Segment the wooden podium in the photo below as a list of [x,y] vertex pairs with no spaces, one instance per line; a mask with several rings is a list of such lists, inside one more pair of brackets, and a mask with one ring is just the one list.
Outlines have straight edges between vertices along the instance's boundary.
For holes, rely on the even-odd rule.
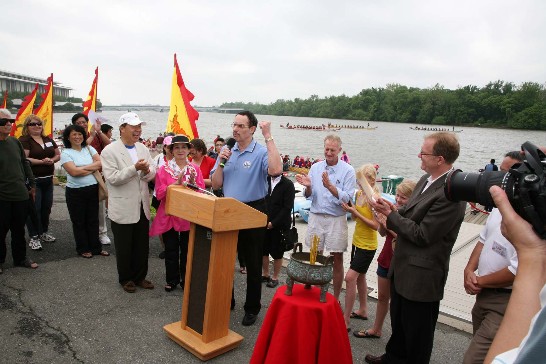
[[235,263],[239,230],[259,227],[267,225],[267,216],[260,212],[232,198],[220,198],[193,191],[181,186],[168,186],[166,205],[166,214],[180,217],[191,222],[181,321],[166,325],[164,329],[170,338],[202,360],[208,360],[237,347],[244,338],[229,329],[230,309],[233,280],[233,270]]

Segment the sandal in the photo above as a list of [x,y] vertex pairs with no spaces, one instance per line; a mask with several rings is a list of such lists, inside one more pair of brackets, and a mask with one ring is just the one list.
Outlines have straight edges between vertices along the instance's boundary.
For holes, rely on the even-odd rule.
[[239,270],[241,274],[247,274],[246,267],[241,267],[243,268],[239,268],[241,269]]
[[164,288],[166,292],[169,292],[173,291],[176,287],[176,285],[174,285],[166,284],[164,287]]
[[367,316],[363,316],[355,312],[351,312],[350,317],[351,318],[363,320],[368,320],[368,317]]
[[85,253],[80,254],[80,256],[84,258],[89,259],[93,257],[92,253],[88,252]]
[[33,261],[29,258],[27,257],[21,262],[15,265],[19,267],[24,267],[34,269],[38,268],[38,264]]
[[356,331],[352,334],[356,337],[359,338],[367,338],[378,339],[381,337],[377,335],[369,333],[368,330],[359,330],[361,331]]
[[110,253],[107,251],[103,250],[99,253],[100,255],[105,257],[110,256]]

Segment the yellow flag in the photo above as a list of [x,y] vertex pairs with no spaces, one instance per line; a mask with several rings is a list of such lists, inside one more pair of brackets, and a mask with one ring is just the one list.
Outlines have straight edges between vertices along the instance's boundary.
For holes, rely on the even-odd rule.
[[19,138],[22,134],[23,124],[26,117],[32,114],[37,92],[39,86],[37,82],[34,89],[30,94],[25,97],[16,117],[15,123],[12,124],[12,129],[10,135]]
[[42,102],[35,111],[34,114],[41,118],[44,122],[43,129],[45,135],[52,136],[53,132],[53,75],[52,73],[48,80],[48,84],[42,97]]
[[[88,115],[90,110],[95,111],[96,111],[96,107],[98,82],[98,66],[95,71],[95,77],[90,91],[87,97],[86,101],[84,101],[83,106],[83,114]],[[93,124],[89,123],[88,124],[88,130],[90,130]]]
[[194,97],[194,96],[185,86],[178,66],[176,54],[174,56],[174,68],[172,80],[171,97],[171,101],[169,114],[166,129],[167,132],[172,132],[176,134],[185,134],[190,140],[199,137],[196,124],[199,114],[190,104]]

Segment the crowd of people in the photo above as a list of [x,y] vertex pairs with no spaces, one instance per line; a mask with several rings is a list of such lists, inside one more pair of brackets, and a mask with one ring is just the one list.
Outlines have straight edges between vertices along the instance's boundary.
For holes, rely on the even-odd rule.
[[[230,149],[219,136],[209,150],[202,139],[190,139],[184,135],[161,135],[156,142],[163,152],[153,160],[146,145],[139,141],[145,124],[136,113],[125,113],[119,120],[120,139],[111,141],[112,126],[96,122],[90,125],[86,115],[76,113],[62,134],[63,150],[43,132],[43,120],[32,114],[24,121],[22,137],[18,140],[9,136],[14,119],[8,110],[0,109],[0,274],[7,256],[6,235],[11,230],[11,249],[14,265],[35,269],[39,266],[26,255],[25,224],[31,250],[43,249],[43,243],[56,240],[48,225],[53,199],[53,166],[58,160],[67,173],[66,202],[73,229],[76,253],[83,258],[108,257],[110,241],[106,235],[106,209],[113,233],[119,284],[125,292],[134,293],[138,288],[153,289],[155,285],[148,280],[149,236],[160,236],[165,249],[165,291],[170,292],[179,286],[184,289],[190,222],[165,213],[167,187],[173,184],[189,184],[212,189],[219,195],[234,198],[268,215],[266,226],[239,231],[238,252],[247,273],[243,325],[254,325],[261,309],[262,284],[272,288],[278,286],[286,231],[290,228],[295,189],[292,181],[283,176],[283,162],[272,135],[270,122],[260,121],[248,110],[237,114],[232,125],[234,144]],[[454,133],[436,132],[425,137],[418,155],[424,175],[418,182],[405,181],[396,188],[396,204],[382,198],[376,185],[376,166],[367,163],[356,170],[342,159],[342,141],[336,134],[324,137],[324,159],[311,165],[309,173],[296,176],[311,204],[307,233],[304,239],[307,247],[318,237],[320,253],[327,252],[333,256],[333,296],[339,301],[343,280],[346,284],[344,314],[347,331],[351,330],[351,319],[366,320],[368,316],[366,275],[378,247],[378,233],[387,238],[378,258],[378,301],[374,324],[370,328],[354,331],[354,337],[381,338],[385,318],[390,308],[392,333],[382,355],[366,355],[367,363],[426,363],[430,361],[435,329],[448,272],[450,255],[464,217],[465,203],[448,201],[443,190],[445,181],[459,155],[460,145]],[[493,209],[465,269],[464,286],[467,293],[478,296],[472,312],[474,335],[464,359],[465,364],[495,360],[525,360],[539,354],[546,335],[544,311],[531,323],[541,306],[539,292],[545,284],[546,245],[529,224],[515,213],[502,190],[492,186],[492,196],[499,209]],[[343,261],[349,245],[347,211],[356,219],[348,272],[344,272]],[[500,168],[503,172],[522,160],[519,152],[506,153]],[[99,191],[103,177],[108,190],[108,200],[99,202]],[[520,345],[530,326],[535,337],[526,338],[520,349],[502,354]],[[266,144],[259,144],[253,136],[259,128]],[[150,225],[150,206],[154,206],[158,212]],[[269,256],[273,257],[273,272],[269,268]],[[358,309],[354,309],[357,292],[359,299]],[[231,310],[237,304],[232,297]]]

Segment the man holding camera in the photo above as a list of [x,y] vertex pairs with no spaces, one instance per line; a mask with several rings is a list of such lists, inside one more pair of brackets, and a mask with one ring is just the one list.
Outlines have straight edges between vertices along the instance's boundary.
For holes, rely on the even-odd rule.
[[421,160],[421,167],[426,173],[417,184],[412,195],[405,206],[399,209],[392,204],[380,198],[372,204],[376,211],[387,217],[387,228],[397,233],[396,253],[391,263],[389,274],[391,281],[391,318],[392,334],[386,346],[386,353],[381,356],[366,355],[365,359],[366,363],[429,363],[432,350],[435,327],[439,312],[439,303],[442,298],[448,273],[450,255],[464,217],[466,202],[449,202],[444,193],[444,182],[460,152],[460,145],[455,135],[447,132],[438,132],[426,136],[418,156]]
[[[470,257],[464,272],[464,286],[467,293],[476,296],[476,301],[472,310],[473,332],[474,336],[465,354],[463,363],[467,364],[474,363],[483,363],[486,355],[504,316],[512,290],[512,285],[517,270],[518,260],[515,248],[510,243],[501,233],[501,222],[502,218],[499,210],[495,208],[491,212],[487,220],[486,225],[480,234],[480,239],[477,243]],[[523,158],[519,151],[514,151],[506,154],[500,166],[501,171],[506,172],[515,164],[521,162]],[[478,275],[474,272],[478,269]]]

